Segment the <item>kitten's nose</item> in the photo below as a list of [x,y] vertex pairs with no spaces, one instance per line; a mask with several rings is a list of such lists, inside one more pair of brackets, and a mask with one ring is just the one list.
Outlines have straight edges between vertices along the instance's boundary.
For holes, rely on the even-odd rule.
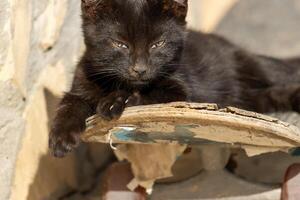
[[137,75],[142,76],[145,74],[147,69],[146,66],[142,65],[137,65],[132,68],[132,69]]

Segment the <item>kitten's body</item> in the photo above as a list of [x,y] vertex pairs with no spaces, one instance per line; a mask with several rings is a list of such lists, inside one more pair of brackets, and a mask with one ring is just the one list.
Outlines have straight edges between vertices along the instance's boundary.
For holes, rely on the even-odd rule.
[[[239,48],[220,37],[214,35],[185,30],[185,17],[187,6],[185,0],[99,0],[84,0],[83,5],[83,11],[85,38],[87,50],[77,68],[71,91],[65,95],[61,103],[51,131],[50,144],[55,156],[62,156],[78,145],[80,133],[84,131],[86,118],[97,113],[106,119],[118,118],[126,106],[183,101],[214,103],[224,106],[234,106],[259,112],[266,112],[278,110],[300,110],[300,64],[299,59],[289,60],[280,60],[252,54]],[[127,41],[126,45],[113,39],[117,37]],[[164,42],[151,43],[164,37]]]
[[[269,57],[252,54],[232,44],[221,37],[211,34],[205,34],[197,32],[188,31],[185,48],[184,47],[182,63],[187,64],[177,72],[183,74],[186,84],[191,89],[188,96],[190,101],[199,102],[206,102],[217,103],[222,106],[234,106],[258,112],[266,112],[292,109],[292,105],[289,96],[283,94],[292,93],[300,86],[300,63],[297,59],[291,60],[281,60]],[[283,100],[279,97],[283,95]]]

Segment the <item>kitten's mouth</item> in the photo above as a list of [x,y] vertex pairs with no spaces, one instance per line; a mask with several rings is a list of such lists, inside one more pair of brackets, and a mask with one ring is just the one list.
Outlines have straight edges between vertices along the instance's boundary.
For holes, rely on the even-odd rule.
[[133,80],[130,82],[134,85],[143,85],[148,84],[149,81],[143,80]]
[[137,79],[132,79],[134,80],[130,80],[130,82],[132,85],[139,86],[147,85],[149,82],[149,80]]

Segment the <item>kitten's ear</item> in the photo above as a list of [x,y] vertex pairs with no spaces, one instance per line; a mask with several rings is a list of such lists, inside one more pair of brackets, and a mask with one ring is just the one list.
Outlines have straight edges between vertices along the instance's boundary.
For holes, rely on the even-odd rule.
[[92,4],[98,1],[99,0],[81,0],[82,4]]
[[94,18],[96,15],[96,5],[98,1],[99,0],[81,0],[81,4],[82,12],[83,17]]
[[180,22],[185,23],[186,15],[187,17],[188,7],[188,0],[163,0],[163,8],[165,12],[170,13],[177,18]]
[[104,14],[106,10],[107,11],[109,12],[111,9],[111,0],[81,0],[82,13],[84,17],[95,18],[97,16],[97,12],[100,8],[101,9],[101,13]]
[[172,0],[184,6],[187,6],[188,4],[188,0]]

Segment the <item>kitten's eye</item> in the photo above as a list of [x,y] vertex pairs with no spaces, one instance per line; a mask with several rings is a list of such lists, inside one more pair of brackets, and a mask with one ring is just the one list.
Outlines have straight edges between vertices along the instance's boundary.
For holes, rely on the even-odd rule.
[[129,48],[128,45],[124,44],[124,43],[119,41],[113,40],[113,45],[117,47],[118,48],[128,49]]
[[151,46],[151,49],[155,49],[161,47],[165,45],[165,41],[163,40],[160,41],[156,43]]

